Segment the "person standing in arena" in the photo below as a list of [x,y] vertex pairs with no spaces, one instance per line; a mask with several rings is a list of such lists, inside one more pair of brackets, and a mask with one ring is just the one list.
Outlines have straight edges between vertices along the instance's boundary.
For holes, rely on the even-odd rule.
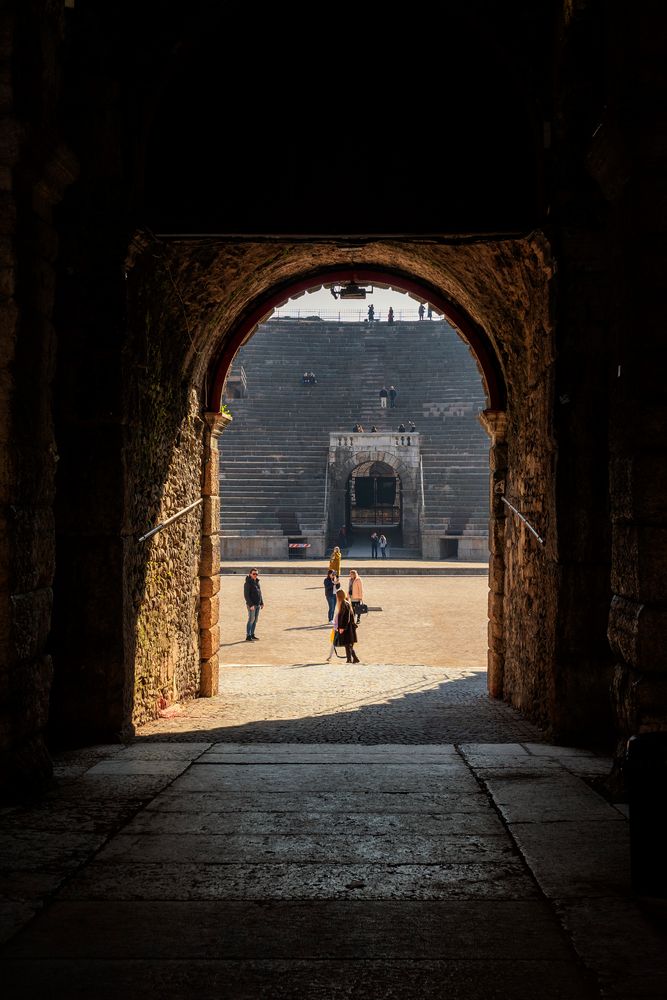
[[246,641],[254,641],[260,639],[255,634],[256,625],[260,610],[264,605],[257,568],[253,568],[246,577],[244,585],[244,598],[248,612],[248,616],[246,630]]

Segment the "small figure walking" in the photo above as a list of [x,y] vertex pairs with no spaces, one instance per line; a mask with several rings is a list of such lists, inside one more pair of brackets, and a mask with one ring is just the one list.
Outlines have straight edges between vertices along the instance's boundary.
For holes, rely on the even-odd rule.
[[368,305],[368,322],[373,324],[374,320],[374,307],[372,303]]
[[388,312],[387,320],[388,324],[393,324],[394,322],[394,314],[393,307],[390,306]]
[[397,395],[397,391],[393,385],[391,385],[389,390],[390,406],[391,408],[395,408],[396,397]]
[[427,316],[428,320],[432,320],[433,314],[433,310],[431,304],[429,303],[427,307]]
[[388,392],[384,385],[379,391],[379,395],[381,408],[386,408],[387,404]]
[[424,303],[420,303],[418,310],[419,318],[421,322],[424,318],[425,308]]

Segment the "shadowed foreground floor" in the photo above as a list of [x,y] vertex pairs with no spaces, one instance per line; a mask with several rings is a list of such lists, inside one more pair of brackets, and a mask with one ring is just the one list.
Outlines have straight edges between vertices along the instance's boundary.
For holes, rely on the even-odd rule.
[[61,758],[59,785],[43,803],[4,811],[1,834],[5,866],[4,946],[1,970],[4,997],[140,998],[151,992],[166,998],[415,998],[588,1000],[602,995],[632,1000],[666,996],[665,940],[645,902],[631,898],[628,866],[628,824],[624,813],[592,790],[589,780],[609,769],[609,761],[584,751],[533,743],[439,745],[255,744],[143,741],[124,747],[100,747]]
[[[507,705],[487,697],[484,666],[486,581],[372,580],[368,603],[379,608],[361,626],[359,667],[322,659],[329,649],[319,582],[271,580],[258,644],[243,642],[245,617],[230,614],[243,581],[228,581],[219,697],[170,707],[163,717],[142,727],[130,745],[99,746],[58,755],[54,786],[40,802],[5,808],[0,815],[3,892],[0,965],[3,998],[121,1000],[146,997],[239,1000],[538,1000],[664,1000],[667,990],[663,902],[632,897],[626,807],[609,803],[594,788],[610,771],[611,759],[584,750],[550,746],[543,732]],[[420,625],[420,633],[404,629],[395,610],[407,601]],[[280,598],[286,592],[294,597],[289,614]],[[407,649],[423,654],[410,661]]]

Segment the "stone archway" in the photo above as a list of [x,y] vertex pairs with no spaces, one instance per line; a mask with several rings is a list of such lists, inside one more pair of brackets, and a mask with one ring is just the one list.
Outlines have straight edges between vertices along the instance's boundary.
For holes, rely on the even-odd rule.
[[[156,344],[165,360],[161,377],[172,385],[175,372],[188,391],[178,436],[163,439],[168,447],[200,423],[202,413],[216,414],[226,375],[237,348],[270,313],[274,304],[288,299],[294,286],[316,284],[331,276],[383,275],[387,284],[419,288],[423,296],[448,315],[455,314],[469,344],[475,343],[489,403],[487,429],[493,429],[493,508],[491,530],[490,690],[493,695],[507,699],[544,727],[550,724],[558,697],[555,682],[557,579],[551,569],[556,551],[553,460],[551,413],[554,357],[549,316],[551,270],[548,247],[540,235],[496,245],[453,246],[435,242],[427,247],[407,240],[370,240],[364,248],[341,249],[338,241],[282,242],[234,242],[233,253],[224,239],[159,241],[159,251],[138,252],[129,280],[134,327],[140,332],[145,353],[147,316],[150,343]],[[546,544],[538,549],[519,521],[506,519],[499,488],[536,523]],[[129,626],[143,634],[152,628],[140,603],[126,606]],[[197,664],[197,693],[200,689],[202,651],[187,644],[173,646],[182,660]],[[170,545],[202,548],[200,535],[174,538]],[[143,490],[141,462],[130,469],[134,493]],[[213,511],[207,545],[214,546],[218,527]],[[199,585],[191,607],[199,614]],[[214,657],[212,644],[206,651],[205,661]],[[150,558],[143,570],[152,575]]]
[[330,439],[328,464],[329,474],[329,492],[328,529],[330,537],[335,538],[339,526],[346,521],[346,503],[350,478],[359,467],[386,466],[401,482],[401,522],[403,545],[408,548],[418,548],[420,535],[419,512],[419,434],[403,435],[395,433],[359,433],[351,434],[331,433]]
[[[127,32],[119,5],[103,4],[93,19],[42,3],[19,4],[6,41],[12,60],[5,184],[9,214],[4,283],[7,295],[6,424],[12,435],[5,474],[9,572],[3,582],[3,620],[10,631],[11,745],[22,752],[46,725],[51,657],[61,690],[56,701],[81,738],[129,732],[137,701],[151,705],[156,674],[136,672],[136,639],[149,649],[174,650],[178,692],[191,692],[200,662],[189,637],[199,598],[192,573],[176,610],[168,605],[169,580],[196,561],[201,538],[179,529],[165,546],[139,552],[134,540],[151,522],[197,492],[203,414],[218,411],[209,377],[275,294],[328,269],[372,269],[415,281],[457,307],[488,339],[509,393],[488,407],[505,421],[504,493],[538,527],[543,546],[511,515],[498,533],[503,565],[503,696],[560,735],[609,734],[610,705],[619,733],[662,724],[660,640],[664,624],[660,534],[664,517],[656,465],[664,454],[658,369],[649,348],[663,336],[657,266],[635,266],[638,247],[653,253],[658,198],[650,114],[637,132],[635,111],[656,102],[655,73],[636,74],[646,63],[645,45],[621,46],[628,19],[602,5],[564,5],[560,15],[524,16],[530,8],[451,14],[461,43],[454,58],[462,68],[476,55],[482,84],[459,102],[447,127],[467,156],[421,157],[408,143],[383,157],[370,154],[363,116],[340,116],[341,149],[363,149],[369,156],[334,156],[315,140],[322,89],[305,97],[297,69],[260,116],[259,135],[271,135],[292,108],[311,123],[313,143],[286,146],[269,171],[263,157],[239,157],[236,143],[254,103],[250,90],[227,108],[239,128],[208,129],[236,70],[200,53],[215,51],[217,18],[174,15],[157,39],[148,13]],[[65,136],[84,169],[51,230],[38,161]],[[123,260],[130,230],[143,220],[162,232],[212,235],[144,240],[145,258],[126,275]],[[174,110],[193,131],[174,156]],[[554,295],[551,245],[558,246],[559,294]],[[437,66],[427,76],[434,95],[446,85]],[[413,74],[416,108],[426,91],[420,74]],[[65,17],[78,26],[64,46]],[[48,484],[57,458],[57,496]],[[52,612],[53,536],[57,550]],[[618,665],[611,694],[611,656]],[[385,101],[385,122],[396,109]]]
[[[491,695],[500,698],[507,694],[504,684],[504,624],[506,589],[505,532],[506,508],[502,502],[507,472],[507,391],[500,356],[488,335],[464,310],[441,292],[401,275],[397,277],[372,269],[359,267],[325,272],[317,277],[336,280],[376,281],[393,277],[392,286],[425,297],[450,318],[465,338],[477,363],[489,404],[481,422],[491,441],[490,495],[491,499],[489,534],[491,553],[489,572],[490,599],[489,609],[488,689]],[[423,550],[419,477],[419,435],[389,435],[389,441],[381,441],[382,435],[350,435],[332,434],[329,455],[329,489],[328,536],[334,543],[340,527],[346,520],[346,485],[352,471],[358,464],[375,460],[388,461],[401,477],[404,503],[403,543],[405,547]],[[294,293],[318,283],[304,276],[288,288],[271,293],[245,317],[219,357],[211,383],[210,395],[214,404],[222,397],[228,372],[238,345],[247,341],[256,327],[270,317],[273,308],[267,309],[267,304],[280,305]]]

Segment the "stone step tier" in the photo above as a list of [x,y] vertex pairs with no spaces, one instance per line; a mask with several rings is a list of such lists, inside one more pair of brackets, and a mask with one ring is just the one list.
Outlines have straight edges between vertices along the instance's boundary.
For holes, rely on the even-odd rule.
[[[223,536],[264,533],[303,534],[325,529],[325,479],[330,431],[349,431],[359,421],[368,432],[374,423],[381,432],[395,431],[400,423],[413,419],[421,436],[424,485],[423,529],[459,537],[470,535],[486,538],[488,531],[489,439],[477,419],[486,402],[477,365],[468,347],[448,322],[397,323],[378,334],[362,323],[323,323],[303,325],[297,321],[271,320],[259,327],[249,342],[238,351],[231,373],[246,369],[247,397],[226,400],[234,418],[220,442],[221,525]],[[395,408],[381,408],[378,393],[382,385],[395,385],[398,391]],[[302,385],[302,372],[315,371],[317,385]]]

